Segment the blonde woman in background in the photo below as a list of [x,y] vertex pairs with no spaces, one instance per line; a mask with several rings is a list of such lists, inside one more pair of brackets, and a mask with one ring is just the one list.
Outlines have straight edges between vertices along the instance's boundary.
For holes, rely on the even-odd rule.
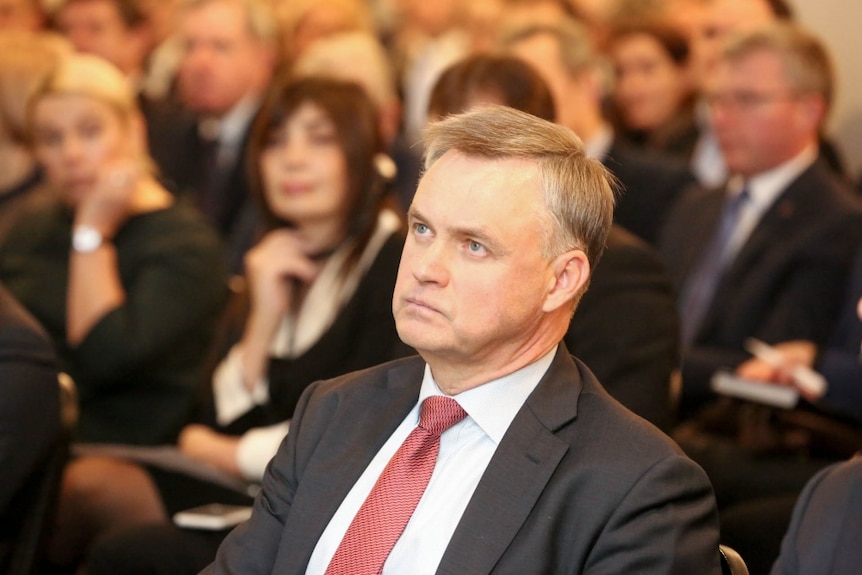
[[74,438],[80,442],[154,444],[173,441],[188,416],[210,345],[211,332],[220,315],[227,291],[219,244],[213,232],[199,217],[175,204],[173,196],[156,181],[143,139],[144,127],[133,92],[118,70],[95,56],[68,55],[37,89],[29,103],[26,132],[54,199],[25,209],[0,246],[0,279],[49,332],[61,358],[62,366],[76,381],[80,403],[80,417]]

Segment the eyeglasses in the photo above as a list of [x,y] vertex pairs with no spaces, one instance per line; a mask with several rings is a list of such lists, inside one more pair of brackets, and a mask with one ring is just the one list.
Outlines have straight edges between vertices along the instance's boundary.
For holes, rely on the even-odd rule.
[[760,107],[774,102],[794,100],[798,98],[798,94],[791,92],[775,92],[769,93],[749,91],[740,91],[738,92],[716,93],[706,94],[704,98],[707,105],[711,110],[718,109],[733,111],[741,110],[745,111]]

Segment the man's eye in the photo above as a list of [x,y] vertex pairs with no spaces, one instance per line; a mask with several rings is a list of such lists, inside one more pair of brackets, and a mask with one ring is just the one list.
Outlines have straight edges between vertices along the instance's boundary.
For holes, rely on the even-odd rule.
[[478,254],[483,254],[486,252],[485,247],[480,243],[472,240],[468,242],[468,249],[471,253]]
[[415,230],[417,234],[421,235],[425,235],[430,232],[430,230],[427,225],[421,223],[417,223],[416,225],[415,223]]

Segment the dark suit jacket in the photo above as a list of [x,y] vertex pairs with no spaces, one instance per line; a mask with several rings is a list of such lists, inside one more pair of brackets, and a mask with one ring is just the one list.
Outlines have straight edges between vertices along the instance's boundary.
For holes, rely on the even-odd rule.
[[835,413],[851,418],[862,427],[862,361],[860,361],[860,346],[862,346],[862,319],[858,317],[857,306],[862,294],[862,249],[856,258],[852,275],[845,296],[838,323],[827,346],[820,350],[815,368],[822,373],[829,383],[826,393],[817,404]]
[[[160,169],[162,178],[166,186],[181,199],[194,206],[198,206],[206,178],[205,143],[199,134],[198,123],[190,120],[189,113],[166,104],[162,105],[150,102],[144,109],[148,115],[149,148]],[[246,129],[234,163],[225,168],[225,176],[218,190],[230,200],[224,203],[224,208],[218,216],[210,219],[210,223],[219,233],[225,245],[225,260],[231,273],[243,273],[243,255],[256,242],[260,220],[249,182],[247,159],[251,128],[254,122],[254,117]]]
[[16,535],[26,509],[27,498],[23,496],[28,482],[38,482],[42,463],[61,436],[57,361],[50,341],[37,323],[17,302],[7,290],[0,285],[0,471],[0,568],[1,572],[8,544]]
[[771,571],[771,575],[853,575],[859,573],[862,562],[862,472],[862,459],[856,459],[826,468],[810,480],[798,499],[790,525],[782,543],[780,555]]
[[665,431],[671,429],[673,417],[670,387],[671,378],[679,363],[678,334],[679,327],[673,288],[663,263],[654,249],[619,226],[613,226],[609,235],[605,252],[591,275],[590,286],[580,302],[564,339],[568,348],[587,365],[610,394],[628,408]]
[[[702,470],[687,458],[668,438],[612,400],[582,363],[573,359],[561,344],[551,367],[514,419],[476,489],[438,567],[438,574],[614,573],[719,574],[717,514],[711,488]],[[300,400],[288,438],[270,464],[250,521],[234,530],[224,542],[209,573],[275,574],[303,574],[316,542],[342,500],[366,466],[417,400],[425,362],[416,356],[311,386]]]
[[[749,357],[743,346],[747,337],[755,337],[770,343],[799,339],[824,343],[833,326],[853,258],[862,238],[862,210],[849,191],[831,175],[821,163],[815,163],[790,184],[763,216],[720,280],[711,305],[690,347],[683,350],[683,408],[691,409],[710,397],[709,381],[715,371],[723,367],[733,368]],[[710,240],[718,223],[725,195],[724,191],[696,189],[679,200],[669,217],[659,247],[677,287],[681,289],[693,267]]]
[[617,199],[614,215],[614,221],[651,244],[655,244],[668,212],[674,202],[686,189],[694,184],[694,180],[685,164],[677,162],[670,158],[641,150],[617,137],[615,137],[602,163],[615,175],[622,187],[621,192]]

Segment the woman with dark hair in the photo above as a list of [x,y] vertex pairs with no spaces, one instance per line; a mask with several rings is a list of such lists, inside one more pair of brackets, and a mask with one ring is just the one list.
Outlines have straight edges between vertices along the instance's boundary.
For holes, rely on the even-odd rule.
[[[403,241],[401,218],[387,206],[384,181],[377,169],[383,147],[374,106],[361,88],[350,83],[311,77],[276,86],[263,109],[253,133],[251,175],[267,229],[245,258],[248,307],[241,335],[213,373],[211,405],[200,422],[188,426],[180,433],[179,450],[204,468],[213,466],[237,481],[252,484],[261,478],[267,463],[288,431],[291,415],[301,392],[310,383],[409,354],[411,350],[398,339],[391,311],[391,299]],[[88,478],[112,477],[82,490],[66,504],[66,511],[76,511],[79,523],[93,525],[92,518],[106,518],[80,542],[81,529],[76,530],[78,549],[118,522],[127,526],[149,523],[149,527],[115,531],[114,538],[104,541],[90,566],[90,573],[124,573],[164,571],[196,573],[211,560],[223,532],[210,536],[176,530],[167,523],[176,511],[212,502],[249,504],[250,496],[183,475],[106,458],[88,458],[75,463]],[[147,504],[139,518],[111,516],[105,505],[128,497]],[[100,494],[94,506],[93,493]]]
[[615,70],[615,86],[612,97],[613,111],[621,133],[635,143],[650,149],[679,157],[686,160],[690,157],[698,136],[694,115],[695,94],[688,69],[689,50],[688,41],[683,32],[662,21],[636,21],[618,25],[611,34],[608,44],[608,52]]

